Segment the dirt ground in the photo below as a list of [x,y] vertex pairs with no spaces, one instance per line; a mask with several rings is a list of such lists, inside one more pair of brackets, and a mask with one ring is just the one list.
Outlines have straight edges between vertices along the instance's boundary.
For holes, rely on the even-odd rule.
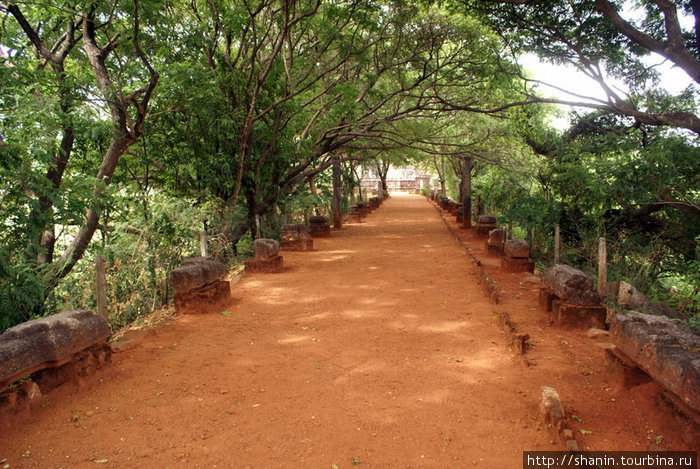
[[[537,309],[537,282],[526,274],[503,274],[498,269],[498,260],[483,255],[483,241],[473,241],[471,232],[458,230],[501,289],[502,304],[493,306],[477,282],[464,248],[450,234],[437,209],[423,197],[395,194],[360,224],[349,224],[325,239],[315,239],[313,252],[285,252],[283,273],[246,275],[232,287],[232,302],[219,314],[179,316],[148,331],[135,347],[114,355],[112,364],[91,377],[82,387],[64,386],[48,394],[29,422],[0,438],[0,461],[12,468],[86,468],[99,467],[180,468],[348,468],[353,466],[383,468],[522,468],[522,451],[563,449],[539,417],[540,386],[549,385],[558,390],[581,450],[687,449],[656,403],[656,385],[643,385],[628,391],[615,390],[606,380],[601,339],[590,339],[581,331],[562,330],[549,325],[546,316]],[[524,366],[506,346],[504,334],[494,323],[497,312],[508,312],[517,329],[530,334],[529,366]],[[454,217],[444,216],[456,231]]]

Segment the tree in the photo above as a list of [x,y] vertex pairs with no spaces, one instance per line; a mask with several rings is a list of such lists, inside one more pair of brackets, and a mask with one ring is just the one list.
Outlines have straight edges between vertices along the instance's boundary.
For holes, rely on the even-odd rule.
[[[610,111],[631,119],[631,125],[671,126],[700,133],[700,122],[692,96],[692,88],[672,98],[656,86],[658,76],[653,67],[646,66],[641,59],[653,52],[684,70],[696,83],[700,83],[700,63],[698,59],[699,29],[689,30],[683,28],[679,19],[680,14],[691,14],[699,25],[700,10],[694,2],[681,2],[669,0],[654,0],[638,4],[642,16],[639,20],[624,19],[621,12],[625,3],[608,0],[586,0],[579,2],[568,2],[557,0],[459,0],[461,5],[472,11],[481,12],[483,19],[501,34],[515,55],[527,51],[536,53],[545,60],[555,63],[572,65],[597,82],[606,95],[604,100],[580,95],[576,90],[565,90],[573,97],[569,100],[542,98],[529,91],[527,100],[504,104],[507,106],[549,102]],[[632,89],[627,95],[609,83],[608,76],[622,79]]]
[[[195,4],[185,12],[189,22],[209,39],[202,43],[190,29],[180,29],[178,42],[190,44],[194,51],[179,59],[184,61],[182,72],[175,66],[177,94],[163,107],[176,112],[162,115],[163,130],[190,147],[188,160],[184,165],[194,169],[189,178],[178,163],[171,166],[195,193],[208,193],[222,201],[222,220],[239,208],[238,191],[244,197],[245,222],[222,221],[222,229],[228,229],[233,245],[245,231],[254,230],[257,222],[306,181],[330,167],[333,155],[341,155],[342,163],[370,156],[369,151],[386,152],[401,149],[426,149],[441,137],[412,135],[408,123],[437,117],[444,107],[438,97],[443,95],[472,103],[489,98],[497,87],[488,80],[500,76],[500,63],[490,52],[497,49],[494,38],[487,35],[478,23],[431,8],[412,6],[378,8],[378,4],[362,1],[333,4],[264,1],[233,10],[223,8],[217,3]],[[167,130],[169,124],[182,129],[176,132]]]
[[[8,191],[3,201],[13,209],[2,222],[20,237],[3,253],[12,262],[23,262],[43,286],[42,297],[70,272],[83,255],[98,226],[103,196],[119,161],[132,144],[142,135],[150,100],[159,78],[141,47],[140,7],[137,0],[102,7],[77,5],[73,8],[26,5],[22,2],[0,2],[0,9],[13,17],[15,23],[3,22],[2,47],[8,51],[4,72],[10,80],[12,95],[5,98],[30,107],[11,107],[5,112],[2,131],[7,137],[7,147],[3,151],[11,154],[11,162],[30,171],[23,191]],[[111,132],[105,139],[105,147],[99,144],[101,152],[91,185],[75,198],[64,175],[73,165],[77,142],[84,151],[83,139],[101,131],[84,118],[96,108],[110,117]],[[78,227],[59,256],[54,253],[57,241],[55,227],[57,223]],[[41,125],[37,141],[26,137],[35,135],[36,123]],[[33,148],[41,148],[40,158],[36,159]],[[35,314],[41,301],[36,301],[32,310]],[[97,157],[96,151],[79,156]],[[26,93],[22,87],[29,87],[32,93]],[[78,167],[88,161],[75,161]],[[33,52],[26,47],[27,40]]]

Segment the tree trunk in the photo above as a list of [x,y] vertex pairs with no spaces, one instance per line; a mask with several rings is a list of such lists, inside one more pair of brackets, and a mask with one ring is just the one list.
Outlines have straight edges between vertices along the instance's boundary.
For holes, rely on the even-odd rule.
[[98,202],[101,198],[104,191],[111,181],[111,177],[120,159],[135,140],[132,136],[115,129],[118,134],[111,141],[98,172],[97,179],[98,183],[94,189],[92,198],[96,203],[96,207],[87,209],[83,224],[71,243],[56,262],[57,269],[52,269],[47,278],[47,285],[54,286],[68,274],[85,252],[97,228],[102,208]]
[[463,226],[466,228],[472,227],[471,223],[472,201],[471,197],[472,187],[471,181],[472,167],[472,157],[465,157],[462,161],[462,179],[460,187],[463,219]]
[[333,223],[335,229],[340,229],[342,226],[342,189],[341,166],[340,156],[336,155],[332,157],[332,169],[333,191],[332,207]]

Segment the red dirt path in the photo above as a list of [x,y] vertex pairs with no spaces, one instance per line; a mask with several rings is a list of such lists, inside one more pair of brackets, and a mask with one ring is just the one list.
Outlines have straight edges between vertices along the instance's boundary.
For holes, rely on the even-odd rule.
[[[603,350],[581,332],[561,330],[547,325],[547,318],[537,310],[536,284],[525,281],[526,275],[498,273],[497,260],[486,258],[468,231],[460,231],[502,290],[503,305],[493,306],[477,283],[463,248],[450,236],[436,209],[420,196],[395,195],[361,224],[348,225],[327,239],[314,239],[314,252],[284,252],[284,273],[244,276],[233,288],[233,300],[224,314],[180,316],[149,331],[136,348],[114,355],[112,364],[89,379],[81,388],[65,386],[44,396],[49,405],[35,409],[32,420],[0,440],[0,458],[12,467],[221,468],[348,468],[353,466],[383,468],[521,468],[523,451],[562,449],[539,418],[540,385],[557,387],[567,411],[583,421],[568,419],[574,430],[589,430],[591,435],[576,435],[582,450],[686,449],[654,403],[655,385],[644,385],[630,391],[614,391],[604,378]],[[534,348],[528,352],[530,367],[523,366],[505,346],[504,334],[494,325],[494,314],[506,310],[518,329],[530,334]]]

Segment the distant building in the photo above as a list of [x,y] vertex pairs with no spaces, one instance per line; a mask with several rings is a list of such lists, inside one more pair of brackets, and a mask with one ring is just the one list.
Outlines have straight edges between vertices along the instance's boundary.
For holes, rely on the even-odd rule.
[[[392,167],[389,168],[387,175],[387,187],[389,191],[419,191],[424,188],[431,189],[431,175],[422,171],[418,170],[413,166],[409,166],[397,168]],[[376,168],[367,168],[363,174],[361,180],[361,186],[363,190],[376,191],[379,186],[380,180]]]

